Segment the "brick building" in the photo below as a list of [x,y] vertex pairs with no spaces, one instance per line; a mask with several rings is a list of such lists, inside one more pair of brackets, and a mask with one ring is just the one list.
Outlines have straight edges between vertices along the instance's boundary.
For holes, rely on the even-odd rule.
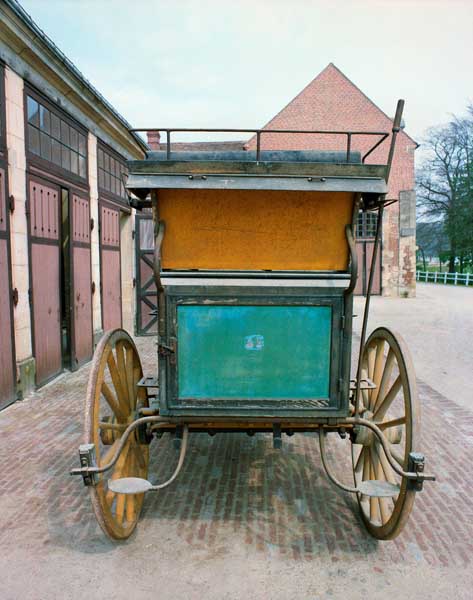
[[135,312],[133,227],[135,222],[121,181],[127,159],[142,158],[147,147],[141,139],[129,132],[130,126],[85,78],[14,0],[0,0],[0,408],[26,395],[35,387],[45,384],[65,369],[74,370],[91,358],[95,344],[106,329],[122,326],[133,332]]
[[[331,63],[273,118],[265,125],[264,129],[336,130],[367,131],[391,131],[393,120],[380,109],[334,65]],[[415,209],[414,154],[417,143],[403,129],[399,134],[390,177],[388,199],[399,200],[386,209],[383,223],[381,260],[377,268],[380,272],[376,291],[387,296],[413,296],[415,292]],[[345,150],[347,138],[340,136],[269,134],[261,136],[261,149],[294,149]],[[366,286],[366,273],[371,257],[375,225],[375,215],[360,215],[358,226],[358,247],[360,270],[357,292],[361,294]],[[388,139],[366,158],[368,163],[386,163],[389,148]],[[365,153],[373,142],[373,138],[366,136],[357,136],[352,139],[352,149]],[[246,149],[255,149],[256,143],[253,138],[246,145]]]

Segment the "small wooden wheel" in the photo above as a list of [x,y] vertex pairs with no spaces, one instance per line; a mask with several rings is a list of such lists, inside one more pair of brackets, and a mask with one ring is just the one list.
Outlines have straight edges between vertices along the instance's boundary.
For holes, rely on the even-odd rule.
[[[97,463],[99,467],[109,463],[118,446],[121,435],[127,426],[136,419],[138,409],[148,405],[146,390],[136,386],[142,375],[142,366],[135,344],[126,331],[119,329],[106,332],[95,350],[92,368],[89,379],[85,411],[85,443],[95,444]],[[111,470],[101,474],[99,483],[89,488],[96,518],[104,532],[113,539],[124,539],[130,536],[136,526],[142,505],[144,494],[127,495],[115,493],[108,489],[108,478],[134,477],[147,478],[149,458],[149,449],[147,445],[139,443],[137,430],[130,435],[115,465]]]
[[[418,449],[420,429],[420,409],[418,400],[414,370],[409,352],[402,338],[382,326],[375,330],[366,342],[362,356],[362,380],[367,377],[373,381],[377,388],[362,390],[361,416],[372,421],[380,427],[389,442],[392,454],[404,471],[408,470],[408,458],[411,451]],[[397,496],[388,498],[370,497],[358,493],[358,500],[363,520],[370,533],[378,539],[392,539],[400,533],[408,519],[415,497],[415,492],[408,488],[406,479],[397,475],[388,462],[384,450],[373,432],[365,427],[360,427],[355,433],[352,448],[352,455],[355,483],[357,488],[362,481],[371,480],[380,480],[399,485],[400,490]]]

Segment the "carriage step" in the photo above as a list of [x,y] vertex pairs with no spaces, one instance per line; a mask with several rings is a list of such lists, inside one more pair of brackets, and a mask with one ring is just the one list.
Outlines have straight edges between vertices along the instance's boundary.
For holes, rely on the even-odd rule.
[[373,497],[393,497],[398,495],[400,491],[400,487],[396,484],[393,484],[389,482],[380,480],[367,480],[360,483],[357,488],[360,493],[366,496]]
[[120,478],[113,480],[108,480],[108,489],[116,493],[123,494],[138,494],[146,492],[150,490],[154,487],[152,483],[146,479],[134,477],[129,477],[125,478]]

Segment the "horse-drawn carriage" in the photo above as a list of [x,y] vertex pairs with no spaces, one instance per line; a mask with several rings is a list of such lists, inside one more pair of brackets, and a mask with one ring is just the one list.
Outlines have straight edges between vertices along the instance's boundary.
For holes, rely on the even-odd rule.
[[[284,434],[318,432],[322,462],[332,482],[357,495],[362,517],[370,533],[380,539],[394,538],[402,529],[425,479],[434,479],[424,473],[424,458],[419,452],[419,408],[412,362],[403,340],[386,328],[378,328],[366,339],[367,321],[373,277],[371,268],[357,364],[351,380],[352,309],[357,273],[355,226],[359,211],[374,211],[378,214],[372,265],[376,264],[389,176],[404,102],[399,101],[392,132],[350,132],[253,130],[255,150],[208,152],[172,152],[171,133],[184,130],[161,129],[168,137],[165,151],[149,152],[145,161],[130,161],[126,185],[134,208],[152,208],[155,235],[154,274],[158,299],[158,375],[144,376],[138,352],[131,337],[122,329],[106,332],[96,349],[86,399],[84,444],[79,448],[81,467],[73,470],[89,487],[96,516],[104,532],[114,539],[126,539],[136,527],[145,492],[163,488],[176,478],[185,458],[189,435],[194,432],[265,432],[271,434],[275,448],[281,447]],[[345,136],[345,151],[262,151],[262,137],[266,134]],[[152,440],[170,432],[179,451],[176,469],[168,481],[153,485],[148,479],[149,452],[160,449]],[[354,484],[340,484],[327,462],[325,438],[332,431],[351,440]],[[386,164],[367,164],[367,157],[390,137],[390,148]],[[357,135],[374,140],[363,154],[351,148]]]

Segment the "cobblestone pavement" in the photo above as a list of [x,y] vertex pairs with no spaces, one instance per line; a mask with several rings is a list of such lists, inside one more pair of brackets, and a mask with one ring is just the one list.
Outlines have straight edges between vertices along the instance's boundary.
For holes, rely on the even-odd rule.
[[[322,471],[316,438],[311,434],[285,437],[283,451],[273,451],[270,437],[223,434],[211,438],[204,433],[191,436],[188,460],[176,483],[162,492],[147,496],[138,530],[126,543],[116,544],[106,540],[95,521],[87,493],[80,480],[69,476],[67,471],[77,464],[77,448],[81,440],[83,402],[89,367],[64,376],[23,402],[19,402],[0,413],[0,599],[143,598],[155,593],[161,598],[330,598],[348,595],[352,598],[421,598],[473,598],[473,507],[472,502],[473,414],[433,390],[424,382],[419,382],[423,414],[423,449],[428,459],[428,470],[438,473],[440,479],[420,493],[406,530],[394,542],[376,542],[364,531],[354,498],[331,485]],[[166,435],[153,448],[152,479],[162,479],[172,471],[177,455]],[[350,480],[349,442],[330,437],[330,459],[346,482]],[[154,338],[142,338],[137,341],[147,373],[154,372]]]

